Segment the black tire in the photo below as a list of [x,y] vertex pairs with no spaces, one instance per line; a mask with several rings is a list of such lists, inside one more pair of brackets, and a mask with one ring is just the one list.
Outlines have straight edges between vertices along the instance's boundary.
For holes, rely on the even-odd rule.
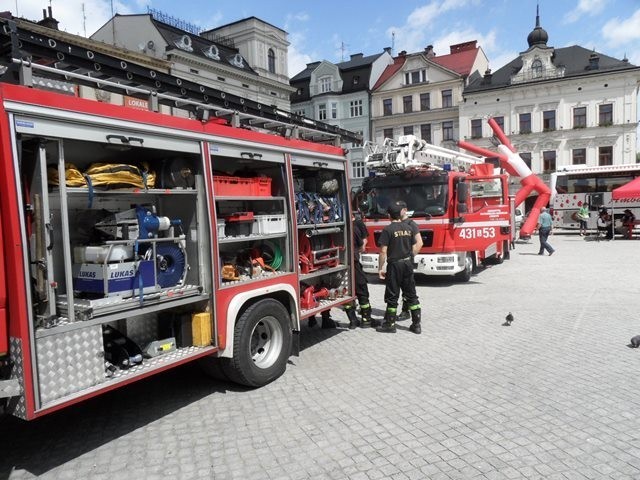
[[250,387],[258,387],[266,385],[281,376],[286,369],[286,365],[291,352],[292,336],[289,313],[281,303],[272,299],[263,299],[249,307],[237,320],[234,331],[234,351],[233,358],[221,358],[223,370],[230,381]]
[[461,272],[455,274],[455,278],[459,281],[463,282],[467,282],[470,280],[475,267],[475,263],[471,254],[467,252],[465,260],[465,269]]

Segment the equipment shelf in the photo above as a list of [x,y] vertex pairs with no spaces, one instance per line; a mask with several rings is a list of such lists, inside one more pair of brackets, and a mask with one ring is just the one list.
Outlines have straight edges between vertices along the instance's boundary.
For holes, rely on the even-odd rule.
[[257,240],[273,239],[286,237],[288,233],[284,233],[272,234],[262,234],[243,236],[238,236],[226,237],[217,241],[221,244],[224,244],[240,242],[249,241],[253,242]]
[[338,266],[330,268],[325,269],[321,269],[307,274],[300,274],[300,280],[303,281],[322,276],[342,271],[349,269],[347,265],[338,265]]
[[[197,189],[193,188],[189,189],[185,188],[161,189],[157,188],[144,189],[138,188],[112,189],[107,190],[102,189],[94,188],[91,194],[96,195],[147,195],[194,195],[198,193]],[[66,187],[66,193],[71,195],[74,194],[78,194],[89,195],[89,189],[86,187]],[[59,193],[58,189],[51,193]]]
[[299,229],[321,229],[333,227],[339,227],[344,225],[344,222],[332,222],[328,223],[308,224],[298,224],[297,227]]
[[[146,295],[143,299],[146,303],[141,306],[138,296],[125,299],[113,298],[100,299],[104,302],[99,308],[106,314],[85,320],[72,321],[67,318],[60,318],[56,325],[48,328],[37,328],[35,334],[36,338],[40,338],[110,322],[123,319],[123,310],[133,316],[137,316],[165,310],[170,307],[175,307],[209,301],[209,294],[202,294],[193,287],[186,286],[183,290],[187,293],[175,292],[175,297],[169,297],[166,293]],[[57,302],[62,314],[66,314],[65,307],[66,296],[62,295]],[[89,307],[84,301],[76,298],[74,302],[76,312],[83,307]]]

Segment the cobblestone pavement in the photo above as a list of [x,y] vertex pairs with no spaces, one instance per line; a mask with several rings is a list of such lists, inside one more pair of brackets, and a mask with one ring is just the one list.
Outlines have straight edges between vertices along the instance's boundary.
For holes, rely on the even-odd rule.
[[[284,377],[261,389],[251,390],[209,380],[190,364],[28,424],[10,417],[0,420],[0,477],[62,479],[354,479],[640,479],[640,350],[626,347],[631,337],[640,333],[639,306],[640,240],[588,241],[576,235],[553,235],[549,240],[558,251],[552,256],[537,256],[537,236],[528,243],[517,243],[510,260],[476,274],[467,285],[432,279],[419,280],[419,293],[423,306],[423,335],[415,335],[406,330],[407,322],[396,335],[344,328],[332,331],[303,328],[301,356],[292,359]],[[383,285],[371,285],[374,314],[382,314]],[[501,326],[509,310],[516,317],[510,327]],[[346,325],[344,313],[336,311],[333,315]]]

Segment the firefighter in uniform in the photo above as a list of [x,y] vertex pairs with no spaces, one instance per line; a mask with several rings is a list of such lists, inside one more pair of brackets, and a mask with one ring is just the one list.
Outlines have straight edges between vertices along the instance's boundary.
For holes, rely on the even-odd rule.
[[[379,260],[379,277],[385,280],[385,295],[386,309],[382,326],[377,330],[383,332],[396,333],[397,308],[401,288],[408,301],[412,322],[409,330],[417,334],[421,334],[421,309],[415,286],[412,257],[417,253],[416,249],[419,233],[415,234],[413,229],[402,219],[406,212],[406,203],[402,201],[395,201],[389,208],[391,223],[384,228],[379,238],[378,243],[381,249]],[[385,260],[387,265],[385,273],[384,269]]]
[[355,290],[357,299],[360,306],[361,320],[358,320],[355,309],[355,300],[344,307],[346,313],[349,320],[349,328],[354,329],[359,326],[365,328],[372,326],[379,326],[379,322],[371,319],[371,307],[369,301],[369,296],[368,285],[366,275],[360,262],[360,252],[364,251],[367,241],[368,231],[362,219],[354,216],[353,221],[354,255],[354,270]]
[[[413,235],[417,234],[417,244],[414,248],[414,251],[419,252],[423,245],[423,241],[419,231],[419,228],[416,222],[413,220],[405,213],[402,220],[408,224],[415,234]],[[402,299],[402,309],[400,314],[398,317],[399,320],[407,320],[411,318],[411,314],[409,310],[409,303],[403,290]]]

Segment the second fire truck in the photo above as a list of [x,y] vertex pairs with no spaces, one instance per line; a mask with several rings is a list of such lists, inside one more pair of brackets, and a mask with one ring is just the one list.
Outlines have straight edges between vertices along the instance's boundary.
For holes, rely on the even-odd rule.
[[508,256],[514,225],[512,217],[513,207],[509,200],[507,175],[497,172],[493,163],[485,163],[483,159],[452,150],[428,144],[412,135],[400,136],[397,143],[389,139],[382,145],[365,144],[367,169],[373,174],[365,180],[356,202],[368,228],[371,241],[361,260],[365,272],[375,274],[378,270],[378,252],[377,241],[382,230],[388,222],[387,208],[395,200],[404,200],[407,204],[410,216],[418,224],[424,247],[414,259],[415,272],[427,275],[451,275],[468,282],[475,267],[482,262],[493,261],[498,263]]

